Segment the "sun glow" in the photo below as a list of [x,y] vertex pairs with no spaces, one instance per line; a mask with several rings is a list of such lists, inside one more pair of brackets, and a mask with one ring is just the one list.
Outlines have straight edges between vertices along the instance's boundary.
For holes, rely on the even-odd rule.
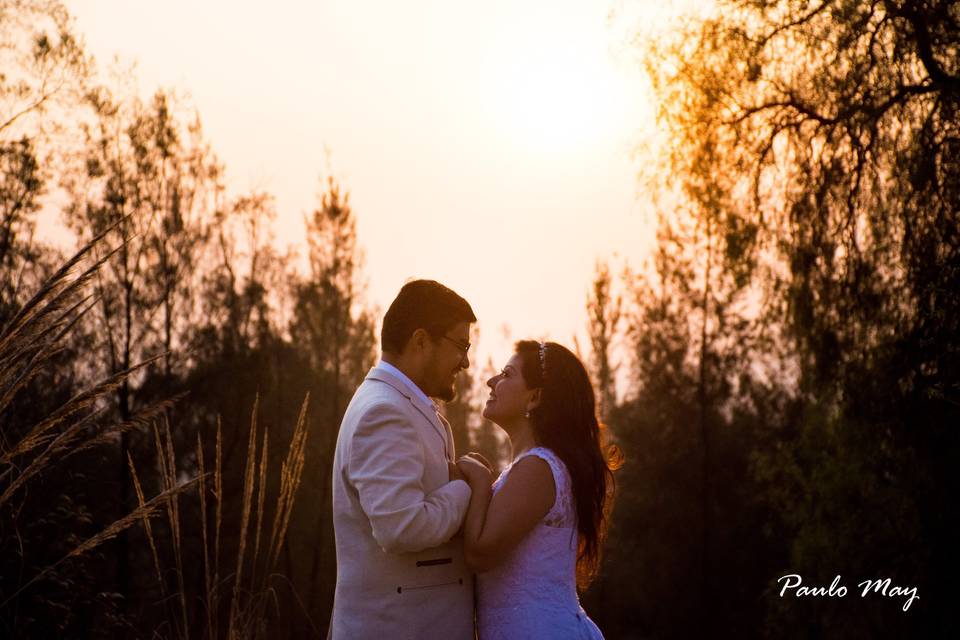
[[[634,24],[656,25],[663,0],[565,0],[458,2],[443,0],[379,3],[373,17],[368,2],[280,0],[272,3],[172,0],[159,5],[118,0],[85,0],[75,3],[79,25],[99,60],[139,60],[139,81],[148,96],[158,86],[182,87],[192,95],[210,142],[225,164],[228,195],[264,190],[276,196],[276,246],[291,246],[303,255],[303,214],[317,207],[317,177],[333,172],[350,191],[369,280],[368,298],[384,310],[407,277],[435,277],[468,297],[482,319],[481,354],[509,354],[513,338],[532,336],[568,341],[585,326],[584,297],[598,256],[643,256],[653,236],[645,213],[648,199],[637,199],[636,169],[632,157],[639,138],[654,122],[643,73],[635,58]],[[550,242],[529,242],[541,234],[549,234]],[[170,33],[178,33],[178,46],[170,48]]]
[[551,152],[576,151],[623,136],[627,121],[625,79],[616,67],[608,49],[609,37],[602,20],[591,25],[572,19],[560,20],[555,17],[548,21],[537,15],[533,26],[519,22],[501,32],[494,41],[496,48],[488,58],[488,111],[492,117],[494,129],[522,148]]

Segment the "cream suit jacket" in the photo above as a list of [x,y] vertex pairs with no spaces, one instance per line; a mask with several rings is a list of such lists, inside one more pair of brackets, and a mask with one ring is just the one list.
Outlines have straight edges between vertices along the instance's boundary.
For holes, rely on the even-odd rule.
[[333,466],[332,500],[338,572],[329,637],[334,640],[393,639],[418,639],[471,640],[473,636],[473,577],[464,564],[461,537],[451,540],[460,528],[470,497],[470,488],[464,480],[449,481],[448,460],[454,460],[453,440],[449,425],[439,417],[434,406],[416,395],[393,374],[379,366],[372,369],[354,395],[346,411],[339,431]]

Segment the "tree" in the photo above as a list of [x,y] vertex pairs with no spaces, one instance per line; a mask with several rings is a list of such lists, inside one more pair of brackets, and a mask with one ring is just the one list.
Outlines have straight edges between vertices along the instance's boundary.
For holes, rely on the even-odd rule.
[[[93,306],[84,292],[106,257],[79,272],[85,258],[107,233],[103,232],[58,268],[0,329],[0,410],[4,427],[0,452],[0,516],[0,539],[17,553],[4,556],[4,578],[0,583],[0,622],[7,635],[74,635],[92,627],[116,632],[127,622],[117,614],[117,594],[99,589],[95,548],[130,526],[139,514],[125,514],[100,531],[94,522],[86,479],[99,467],[92,453],[68,460],[112,442],[120,435],[153,420],[170,405],[166,400],[144,408],[122,422],[102,408],[103,402],[123,380],[148,363],[142,363],[89,385],[77,380],[75,362],[84,342],[67,340],[82,318]],[[157,507],[153,499],[138,512],[145,516]]]
[[[749,472],[750,440],[759,428],[751,408],[751,361],[763,345],[744,306],[746,291],[732,274],[717,264],[715,232],[685,208],[659,214],[658,248],[651,267],[637,274],[627,270],[624,286],[632,301],[624,309],[631,366],[627,397],[610,411],[609,424],[627,460],[617,475],[617,495],[606,561],[597,584],[585,598],[610,633],[636,632],[662,637],[686,637],[713,628],[738,628],[753,606],[754,593],[763,588],[756,571],[764,565],[755,561],[765,553],[759,532],[748,527],[758,516]],[[732,589],[717,578],[722,575],[738,575],[738,588]],[[597,279],[609,291],[611,278],[601,272]],[[752,558],[744,554],[743,541],[751,540]],[[597,296],[587,304],[596,306]]]
[[[135,378],[126,378],[116,391],[116,411],[122,421],[128,421],[136,408],[138,391],[148,387],[151,400],[171,391],[173,350],[187,346],[186,332],[192,319],[192,291],[197,276],[192,267],[204,241],[205,218],[210,214],[204,195],[214,192],[217,170],[195,121],[186,126],[171,114],[169,96],[159,91],[148,106],[134,96],[117,97],[102,86],[87,94],[93,120],[82,125],[84,144],[81,164],[62,178],[70,199],[63,218],[81,244],[92,235],[107,232],[107,240],[121,247],[96,275],[95,287],[99,303],[95,334],[102,337],[94,352],[97,358],[89,367],[112,375],[157,352],[165,352],[160,379],[148,370]],[[128,468],[128,454],[142,449],[135,433],[122,433],[115,461],[120,495],[118,507],[123,514],[132,508],[132,490]],[[118,537],[117,576],[120,593],[131,593],[128,537],[125,531]]]
[[960,264],[960,120],[959,3],[833,0],[809,2],[722,1],[709,16],[692,21],[647,56],[668,136],[662,169],[702,223],[715,229],[716,255],[730,273],[753,288],[768,334],[783,336],[781,369],[798,372],[781,383],[782,393],[799,404],[779,425],[777,446],[757,452],[757,472],[790,545],[791,570],[829,581],[836,572],[867,576],[883,566],[887,572],[927,586],[931,616],[910,620],[879,607],[867,607],[855,622],[836,627],[837,606],[823,601],[802,609],[769,605],[771,628],[805,634],[824,629],[848,637],[884,633],[931,635],[952,627],[947,585],[960,563],[952,541],[960,530],[957,516],[940,517],[948,496],[958,488],[956,476],[943,462],[942,451],[960,451],[959,435],[945,426],[958,422]]
[[128,131],[135,144],[134,150],[141,190],[137,195],[150,209],[155,227],[149,239],[148,281],[156,287],[151,297],[156,298],[161,314],[158,342],[165,354],[163,373],[167,378],[173,375],[172,364],[174,350],[185,346],[188,329],[195,319],[194,307],[198,284],[194,272],[205,249],[214,208],[214,198],[221,188],[219,182],[221,169],[204,138],[199,116],[186,123],[178,121],[169,94],[159,90],[154,96],[149,112],[140,112]]
[[[675,138],[667,160],[685,195],[707,215],[718,211],[720,250],[727,259],[753,268],[752,256],[771,257],[786,276],[770,275],[768,285],[784,294],[792,330],[809,362],[803,367],[824,381],[831,378],[846,356],[859,357],[858,347],[875,347],[891,332],[901,333],[924,318],[935,318],[948,299],[933,292],[953,290],[959,236],[956,146],[960,141],[956,112],[960,83],[955,53],[958,43],[956,2],[860,2],[828,0],[820,3],[760,2],[722,2],[715,16],[691,25],[666,54],[650,54],[649,67],[660,95],[664,119]],[[824,323],[833,315],[852,321]],[[731,236],[738,228],[752,231]]]
[[75,106],[80,102],[91,73],[91,63],[73,29],[72,20],[62,3],[52,0],[3,0],[0,5],[0,66],[5,71],[0,78],[0,141],[5,142],[24,136],[45,140],[61,128],[60,114],[50,118],[50,112],[57,108]]
[[[173,415],[179,430],[192,438],[199,437],[205,452],[222,451],[220,488],[214,498],[224,505],[222,526],[215,528],[212,519],[207,523],[207,536],[221,553],[210,552],[211,563],[219,560],[223,579],[242,548],[242,513],[238,507],[248,497],[251,433],[265,469],[287,465],[282,452],[295,434],[299,407],[308,391],[318,397],[311,370],[299,348],[284,337],[282,309],[290,304],[296,282],[291,283],[288,256],[276,252],[270,225],[276,216],[273,198],[269,193],[256,191],[219,202],[208,232],[211,241],[198,265],[202,274],[202,319],[190,334],[190,354],[180,388],[189,393],[187,405]],[[265,556],[255,557],[251,552],[252,529],[246,533],[245,581],[260,576],[270,588],[281,591],[278,608],[268,607],[255,617],[257,624],[269,620],[272,628],[301,629],[304,611],[295,604],[307,588],[291,558],[304,550],[310,550],[296,524],[291,523],[276,573]],[[186,581],[189,601],[199,598],[207,606],[218,604],[206,618],[200,607],[195,608],[191,636],[211,629],[225,629],[237,621],[230,604],[236,589],[242,602],[262,603],[263,593],[249,592],[245,584],[224,584],[214,590],[213,602],[205,601],[201,586],[206,578],[199,562],[190,563]],[[280,501],[280,483],[260,475],[256,478],[258,502],[263,495],[263,511],[258,505],[256,522],[273,522]],[[202,558],[203,524],[194,517],[183,521],[184,558]],[[305,421],[317,428],[326,408],[311,400]],[[186,455],[180,464],[197,472],[198,459]],[[307,507],[304,515],[293,514],[294,521],[315,518],[315,509]],[[311,455],[307,458],[308,470],[315,464]],[[186,441],[186,451],[194,449],[194,442]],[[278,585],[271,582],[282,575]]]
[[[18,296],[23,269],[27,263],[37,264],[37,248],[33,246],[34,217],[40,206],[39,199],[44,185],[31,139],[25,137],[18,141],[0,144],[0,274],[4,275],[0,283],[0,306],[10,305]],[[6,316],[1,310],[0,315]]]
[[[45,0],[2,0],[0,4],[0,100],[0,277],[0,314],[0,319],[12,307],[23,290],[38,287],[49,272],[35,267],[60,260],[52,252],[36,243],[34,238],[35,218],[55,168],[60,166],[57,156],[70,146],[67,121],[79,104],[90,77],[90,62],[73,30],[71,19],[60,2]],[[51,136],[56,136],[56,144],[50,145]]]
[[373,318],[362,306],[362,285],[358,279],[363,260],[356,245],[356,223],[349,201],[349,193],[342,194],[340,186],[334,178],[328,177],[325,190],[320,194],[320,205],[306,221],[306,238],[309,249],[310,277],[298,288],[296,306],[290,330],[294,341],[303,345],[314,368],[327,374],[331,382],[327,396],[330,400],[331,418],[339,419],[345,407],[346,396],[359,382],[374,358]]
[[616,376],[618,364],[613,361],[612,354],[622,315],[622,296],[612,296],[611,290],[612,278],[607,263],[597,262],[592,289],[587,301],[588,323],[588,332],[591,349],[590,353],[594,379],[599,390],[599,403],[598,410],[602,421],[608,421],[610,413],[616,404]]
[[320,205],[305,222],[310,276],[296,285],[293,317],[289,328],[292,342],[301,353],[316,389],[318,427],[307,448],[314,465],[307,473],[306,484],[317,491],[312,501],[317,507],[306,530],[313,533],[307,538],[312,559],[309,580],[305,585],[309,592],[309,609],[328,617],[333,594],[333,569],[335,562],[331,513],[330,472],[338,429],[349,397],[362,380],[375,358],[374,316],[363,306],[360,272],[362,257],[357,247],[355,218],[349,202],[349,193],[342,193],[339,182],[328,176],[324,191],[319,195]]
[[[71,147],[68,120],[75,115],[90,81],[91,62],[74,31],[71,18],[61,3],[53,0],[1,0],[0,5],[0,109],[0,270],[4,275],[0,300],[8,303],[21,285],[24,267],[41,259],[42,248],[34,244],[34,217],[42,204],[41,199],[56,168],[61,166],[61,156]],[[29,284],[39,285],[40,279]]]
[[[288,297],[287,260],[273,248],[270,227],[276,216],[272,195],[264,192],[254,192],[234,198],[230,203],[216,206],[209,230],[210,243],[202,267],[202,300],[201,315],[204,320],[192,334],[191,348],[200,362],[212,362],[220,358],[228,359],[266,345],[271,337],[280,334],[277,304]],[[270,291],[275,292],[275,300],[270,297]]]

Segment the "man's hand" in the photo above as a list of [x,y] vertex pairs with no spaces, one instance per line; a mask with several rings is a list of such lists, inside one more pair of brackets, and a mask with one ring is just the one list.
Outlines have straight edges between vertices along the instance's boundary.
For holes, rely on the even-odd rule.
[[448,461],[449,482],[456,480],[462,480],[466,481],[466,478],[463,473],[455,463]]

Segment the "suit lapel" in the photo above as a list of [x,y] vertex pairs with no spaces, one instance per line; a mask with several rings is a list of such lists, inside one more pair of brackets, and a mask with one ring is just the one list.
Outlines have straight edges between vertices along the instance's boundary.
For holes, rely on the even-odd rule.
[[448,457],[452,460],[456,460],[456,453],[454,447],[454,442],[452,429],[448,420],[438,411],[436,413],[437,417],[444,427],[445,439],[447,446]]
[[378,380],[387,384],[399,391],[423,416],[442,440],[445,452],[450,456],[450,450],[448,434],[448,427],[441,423],[441,418],[434,404],[425,403],[417,394],[412,393],[405,383],[390,372],[375,366],[367,375],[366,379]]

